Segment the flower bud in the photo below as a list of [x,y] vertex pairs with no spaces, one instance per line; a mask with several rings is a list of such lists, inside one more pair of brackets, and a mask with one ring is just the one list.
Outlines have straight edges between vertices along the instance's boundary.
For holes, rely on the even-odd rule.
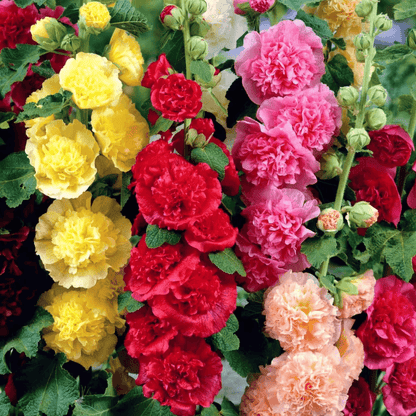
[[342,210],[343,213],[347,212],[346,219],[349,226],[360,228],[368,228],[372,225],[377,222],[379,214],[377,209],[371,206],[368,202],[364,201],[360,201],[351,207],[344,207]]
[[416,29],[411,29],[408,33],[406,41],[407,47],[408,45],[411,49],[416,50]]
[[324,232],[334,234],[343,228],[343,218],[340,212],[332,208],[327,208],[322,211],[318,218],[317,224],[317,228],[318,228]]
[[358,16],[364,18],[368,16],[371,12],[373,8],[373,4],[371,0],[363,0],[355,7],[355,11]]
[[386,115],[384,111],[382,109],[378,108],[372,108],[366,112],[365,117],[367,123],[367,127],[372,130],[379,130],[383,128],[386,124]]
[[168,4],[162,11],[160,15],[160,20],[163,25],[168,28],[174,30],[182,30],[185,17],[183,10],[179,7],[172,4]]
[[368,49],[372,46],[373,42],[373,41],[370,35],[361,33],[354,38],[354,44],[356,49],[359,50],[364,50]]
[[205,0],[186,0],[186,10],[192,15],[199,15],[204,14],[207,10],[207,4]]
[[341,153],[337,154],[332,149],[327,152],[323,154],[320,160],[320,171],[316,174],[318,178],[324,180],[328,180],[340,175],[342,173],[343,159],[346,157]]
[[108,28],[111,17],[107,7],[103,4],[97,1],[93,1],[83,5],[79,10],[79,17],[80,15],[79,25],[84,28],[87,32],[92,34],[97,35],[102,32]]
[[59,48],[62,40],[67,32],[66,27],[55,19],[50,17],[45,17],[45,18],[38,20],[35,24],[31,26],[30,31],[32,35],[32,39],[40,45],[44,49],[48,51],[52,51]]
[[355,52],[355,54],[357,62],[364,63],[366,58],[366,55],[362,52],[364,51],[356,49]]
[[349,146],[350,146],[357,151],[361,150],[370,143],[371,139],[367,132],[364,128],[352,128],[347,134],[347,139]]
[[385,103],[387,99],[387,92],[385,88],[381,85],[376,85],[371,87],[368,91],[368,96],[372,103],[373,103],[378,106],[383,106]]
[[346,107],[350,106],[356,103],[359,97],[359,93],[358,93],[357,89],[351,86],[347,86],[349,87],[342,87],[340,88],[337,96],[338,102],[341,106]]
[[195,75],[195,80],[201,87],[206,88],[212,88],[216,86],[220,81],[222,77],[222,75],[220,71],[210,64],[209,64],[211,75],[211,81],[207,83],[208,82],[203,81],[198,75]]
[[251,9],[256,12],[261,13],[265,13],[274,5],[275,1],[276,0],[249,0],[249,4]]
[[193,36],[199,36],[203,37],[208,33],[211,28],[211,25],[207,22],[206,22],[202,17],[198,16],[190,21],[190,35]]
[[188,40],[187,47],[188,45],[188,50],[190,55],[193,60],[201,60],[205,58],[205,57],[208,53],[208,44],[202,37],[198,36],[193,36]]
[[389,17],[385,14],[381,14],[377,16],[375,20],[375,27],[381,31],[387,31],[391,29],[393,25],[393,23]]
[[65,51],[75,52],[80,48],[81,44],[81,39],[74,34],[69,34],[65,35],[61,42],[60,47],[60,49],[67,50]]

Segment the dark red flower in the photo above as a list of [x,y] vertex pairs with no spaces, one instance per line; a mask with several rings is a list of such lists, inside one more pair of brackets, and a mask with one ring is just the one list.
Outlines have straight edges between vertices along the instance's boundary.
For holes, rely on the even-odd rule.
[[232,247],[235,243],[238,232],[238,228],[235,228],[231,225],[229,216],[225,212],[220,209],[218,209],[202,219],[197,221],[185,231],[184,237],[188,244],[202,252],[206,253],[214,251],[221,251],[227,248]]
[[131,229],[131,232],[133,236],[135,235],[139,235],[146,229],[147,225],[146,221],[144,220],[143,215],[139,212],[135,218]]
[[125,346],[128,352],[131,357],[138,358],[142,355],[157,355],[162,354],[169,349],[169,342],[178,334],[178,330],[172,326],[169,322],[160,319],[155,316],[149,306],[145,305],[137,311],[126,315],[126,320],[129,326],[125,341]]
[[163,117],[174,121],[181,122],[188,118],[194,118],[202,108],[202,91],[200,86],[194,81],[186,79],[183,74],[179,73],[163,77],[158,79],[152,86],[150,98],[155,109],[161,112]]
[[402,208],[400,196],[398,192],[397,187],[393,179],[388,172],[376,167],[372,162],[372,158],[366,157],[358,158],[359,164],[351,169],[349,178],[351,181],[349,185],[356,193],[356,201],[366,201],[379,211],[379,221],[385,220],[397,225],[400,220],[400,217]]
[[407,163],[414,148],[414,145],[409,135],[404,129],[397,125],[387,125],[380,130],[370,131],[369,133],[371,140],[370,144],[366,147],[373,152],[373,156],[378,162],[384,166],[391,168],[399,166],[403,166]]
[[371,416],[372,408],[376,398],[376,394],[371,391],[367,383],[363,377],[361,377],[357,380],[354,380],[348,392],[348,400],[345,408],[343,412],[345,416]]
[[13,378],[14,374],[9,374],[6,386],[5,385],[4,390],[9,399],[11,404],[16,407],[18,400],[17,391],[14,382]]
[[19,254],[19,249],[22,247],[23,243],[27,238],[30,231],[30,227],[24,226],[17,232],[9,234],[0,234],[0,276],[7,272],[13,275],[18,276],[22,274],[22,272],[19,268],[16,262],[18,258]]
[[167,61],[165,52],[159,56],[157,61],[150,64],[147,69],[141,82],[141,86],[148,88],[152,88],[153,85],[160,77],[169,75],[169,69],[174,70],[168,61]]
[[137,385],[143,385],[143,392],[146,397],[152,397],[164,405],[170,406],[172,413],[179,416],[191,416],[195,414],[197,404],[207,408],[212,404],[215,397],[221,388],[221,378],[222,364],[219,355],[214,353],[203,338],[177,336],[170,349],[160,356],[140,356],[140,372],[136,381]]

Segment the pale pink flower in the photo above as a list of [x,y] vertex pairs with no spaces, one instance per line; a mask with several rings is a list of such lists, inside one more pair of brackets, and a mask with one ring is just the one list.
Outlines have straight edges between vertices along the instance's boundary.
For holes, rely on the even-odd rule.
[[241,76],[244,87],[250,99],[256,104],[260,104],[268,98],[294,94],[299,91],[318,84],[325,71],[321,39],[308,27],[301,20],[284,20],[260,33],[253,31],[244,37],[244,49],[235,61],[235,67],[237,75]]
[[262,374],[259,373],[254,375],[248,380],[249,384],[244,393],[241,399],[240,412],[241,416],[278,416],[271,409],[267,399],[267,393],[270,382],[266,376],[267,372],[264,368],[260,367]]
[[291,187],[302,190],[307,186],[316,183],[317,179],[314,173],[320,170],[320,165],[311,153],[304,147],[288,122],[282,124],[273,130],[272,135],[258,122],[246,116],[245,121],[239,121],[236,128],[237,136],[233,146],[233,156],[238,168],[245,173],[244,179],[257,188],[272,185],[279,187]]
[[[318,216],[320,211],[316,204],[315,200],[305,201],[305,196],[301,191],[294,189],[272,189],[273,199],[260,199],[255,203],[242,211],[242,214],[248,221],[243,227],[242,231],[253,244],[259,245],[262,252],[279,263],[279,267],[290,268],[295,271],[301,271],[310,266],[304,254],[300,252],[302,242],[307,238],[315,234],[303,225],[309,220]],[[266,197],[268,193],[260,193],[260,195]]]
[[363,274],[355,277],[351,282],[353,284],[357,287],[358,291],[358,295],[353,295],[342,292],[342,299],[343,307],[339,309],[341,313],[340,318],[349,318],[364,311],[369,308],[374,298],[374,293],[376,281],[373,274],[373,270],[368,270]]
[[336,318],[339,313],[333,303],[333,299],[325,288],[320,288],[318,280],[312,275],[307,273],[294,273],[290,271],[279,277],[279,283],[265,292],[263,316],[266,315],[265,326],[265,333],[272,338],[279,340],[282,347],[287,351],[319,350],[330,344],[334,345],[340,334],[340,321]]
[[325,151],[330,145],[333,137],[339,135],[342,124],[342,110],[335,97],[333,91],[330,90],[327,85],[320,83],[312,88],[308,88],[291,96],[279,97],[274,97],[264,101],[261,105],[257,113],[257,118],[264,123],[268,134],[272,135],[283,125],[289,122],[300,141],[302,146],[316,154]]

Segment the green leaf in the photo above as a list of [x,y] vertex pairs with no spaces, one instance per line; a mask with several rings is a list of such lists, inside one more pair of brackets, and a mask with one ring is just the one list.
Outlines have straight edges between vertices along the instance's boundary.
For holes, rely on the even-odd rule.
[[8,416],[11,414],[10,412],[13,407],[10,402],[10,400],[7,395],[5,391],[3,390],[0,394],[0,416]]
[[[16,114],[13,112],[0,112],[0,128],[5,129],[9,128],[9,127],[8,123],[16,118]],[[4,124],[4,128],[3,126]]]
[[152,225],[148,224],[146,231],[146,236],[145,240],[147,247],[152,249],[157,248],[161,246],[165,243],[172,245],[176,245],[180,241],[181,237],[181,233],[173,230],[169,230],[160,228],[156,225]]
[[242,46],[243,46],[244,42],[244,40],[245,36],[250,32],[246,31],[243,35],[238,38],[236,42],[236,47],[238,48]]
[[390,46],[383,49],[382,50],[378,49],[374,58],[374,61],[385,66],[394,62],[399,61],[411,55],[413,51],[409,46],[402,44],[397,44]]
[[327,22],[315,16],[309,14],[302,10],[299,10],[297,13],[296,18],[304,22],[306,26],[311,27],[317,36],[318,36],[322,39],[324,43],[333,37],[333,34],[329,27]]
[[243,351],[237,350],[231,351],[223,351],[223,354],[233,370],[242,377],[247,377],[251,373],[255,373],[259,372],[258,366],[253,360],[253,356],[249,353]]
[[347,86],[351,85],[354,80],[354,76],[353,72],[349,66],[345,57],[340,54],[336,54],[326,65],[326,72],[321,79],[321,82],[327,85],[336,95],[340,87]]
[[346,43],[344,39],[342,38],[331,38],[330,41],[334,44],[340,49],[342,50],[346,50]]
[[202,409],[201,416],[221,416],[221,415],[214,403],[210,406],[210,407]]
[[336,288],[334,284],[335,278],[334,280],[334,276],[330,275],[326,275],[324,276],[319,276],[319,280],[320,284],[324,287],[331,293],[336,293]]
[[125,309],[130,313],[134,312],[140,309],[144,304],[136,300],[132,297],[132,292],[130,291],[126,291],[118,295],[118,312],[121,313]]
[[[48,2],[48,0],[14,0],[15,4],[20,8],[24,8],[34,3],[35,3],[39,6],[41,6],[45,4],[49,6],[47,7],[51,7],[47,4]],[[51,8],[53,8],[52,6]]]
[[114,416],[113,410],[114,410],[118,403],[119,399],[118,397],[114,397],[101,394],[95,395],[89,395],[85,396],[81,399],[76,401],[73,416]]
[[370,79],[369,88],[370,88],[375,85],[380,85],[381,83],[380,79],[379,78],[379,70],[381,74],[381,70],[377,68],[376,67],[372,74]]
[[44,328],[52,325],[54,321],[52,315],[41,307],[37,306],[33,316],[29,322],[15,333],[6,338],[2,338],[0,341],[0,374],[10,373],[5,360],[6,353],[13,348],[20,353],[24,352],[27,357],[30,358],[35,356],[38,350],[38,344],[41,338],[40,331]]
[[198,60],[196,61],[192,61],[190,65],[191,74],[192,73],[200,77],[203,82],[208,83],[212,80],[212,76],[209,64],[203,61]]
[[137,245],[141,239],[142,237],[143,236],[133,235],[134,236],[130,237],[130,241],[133,247],[137,246]]
[[74,4],[72,3],[65,6],[65,9],[61,17],[68,17],[71,22],[71,23],[75,24],[78,22],[79,18],[79,8],[77,4]]
[[112,197],[114,193],[113,185],[114,185],[118,178],[118,174],[111,174],[105,176],[101,178],[96,179],[93,183],[87,190],[92,193],[92,198],[94,199],[99,196],[107,196]]
[[231,315],[227,322],[226,326],[219,332],[211,336],[214,346],[218,349],[222,351],[231,351],[239,349],[240,343],[238,337],[233,333],[238,330],[239,326],[238,321],[234,314]]
[[233,274],[236,272],[240,275],[244,277],[246,276],[246,271],[245,273],[244,267],[240,259],[235,255],[234,251],[230,248],[226,248],[225,250],[219,252],[215,252],[209,253],[209,258],[213,264],[215,264],[219,269],[228,274]]
[[225,208],[230,214],[232,216],[234,216],[240,214],[243,209],[245,208],[245,204],[243,203],[239,194],[235,196],[229,196],[224,194],[222,199],[222,203]]
[[120,203],[122,208],[125,206],[129,199],[132,194],[128,187],[130,184],[132,177],[132,172],[130,171],[128,172],[123,172],[122,175],[122,183],[120,199]]
[[308,2],[304,0],[279,0],[279,2],[291,9],[297,11],[306,3]]
[[156,134],[160,132],[160,131],[165,132],[171,127],[174,122],[172,120],[166,119],[161,116],[157,119],[157,120],[155,124],[150,128],[149,136],[155,135]]
[[394,14],[394,20],[402,20],[413,16],[416,15],[416,1],[414,0],[403,0],[399,3],[393,6]]
[[25,120],[33,119],[39,117],[47,117],[53,114],[60,113],[64,108],[69,106],[72,95],[72,93],[68,91],[63,91],[62,93],[58,93],[51,95],[39,100],[37,103],[29,103],[24,105],[22,113],[20,112],[15,122],[21,122]]
[[183,34],[181,30],[177,30],[171,40],[162,48],[161,52],[166,53],[166,58],[172,66],[176,71],[185,73],[186,69],[185,64],[185,54]]
[[38,66],[33,65],[31,69],[32,69],[33,72],[38,74],[45,78],[49,78],[55,75],[55,71],[52,69],[50,61],[44,61]]
[[229,163],[228,158],[223,151],[219,146],[213,143],[208,143],[208,145],[203,148],[194,148],[191,152],[191,159],[196,163],[207,163],[212,169],[218,173],[218,179],[221,181],[225,178],[225,168]]
[[20,152],[12,153],[0,162],[0,197],[6,197],[6,203],[10,208],[14,208],[20,205],[24,200],[28,200],[35,191],[36,189],[36,180],[34,176],[35,172],[34,168],[30,164],[29,159],[24,151]]
[[404,111],[410,114],[412,109],[413,104],[415,100],[414,99],[411,95],[403,95],[399,97],[398,98],[398,110],[400,111]]
[[133,6],[131,4],[129,0],[117,0],[117,1],[114,7],[109,8],[111,18],[110,23],[113,26],[127,31],[133,35],[138,36],[150,30],[147,20],[143,14]]
[[15,70],[20,67],[29,65],[29,63],[36,63],[39,59],[43,50],[37,45],[21,44],[17,44],[15,49],[7,48],[2,49],[0,55],[0,59],[3,64],[10,67]]
[[225,397],[224,397],[222,402],[221,405],[221,414],[224,416],[237,416],[239,415],[239,411],[237,406],[236,406],[229,400]]
[[52,357],[45,354],[38,354],[36,358],[31,360],[17,372],[15,379],[16,390],[23,393],[19,401],[19,406],[22,410],[25,416],[38,416],[41,411],[48,416],[63,416],[67,414],[70,405],[74,403],[79,396],[76,380],[61,366],[67,361],[64,353],[60,353]]
[[308,260],[312,266],[318,269],[324,261],[325,261],[330,257],[337,255],[338,251],[336,238],[332,237],[325,236],[321,237],[315,236],[315,237],[306,239],[302,244],[301,252],[307,256]]

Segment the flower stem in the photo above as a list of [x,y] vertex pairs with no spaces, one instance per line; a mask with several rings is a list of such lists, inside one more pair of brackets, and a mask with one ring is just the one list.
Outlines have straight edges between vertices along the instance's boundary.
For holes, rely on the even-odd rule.
[[416,100],[414,100],[413,103],[411,111],[411,114],[408,129],[408,133],[413,141],[416,125]]
[[220,103],[218,99],[215,95],[212,90],[212,88],[210,88],[208,89],[209,93],[215,102],[220,108],[224,114],[228,117],[228,113],[224,106]]
[[269,18],[271,26],[276,25],[282,18],[285,14],[286,12],[286,8],[285,6],[281,4],[276,2],[272,9],[267,12],[267,14]]

